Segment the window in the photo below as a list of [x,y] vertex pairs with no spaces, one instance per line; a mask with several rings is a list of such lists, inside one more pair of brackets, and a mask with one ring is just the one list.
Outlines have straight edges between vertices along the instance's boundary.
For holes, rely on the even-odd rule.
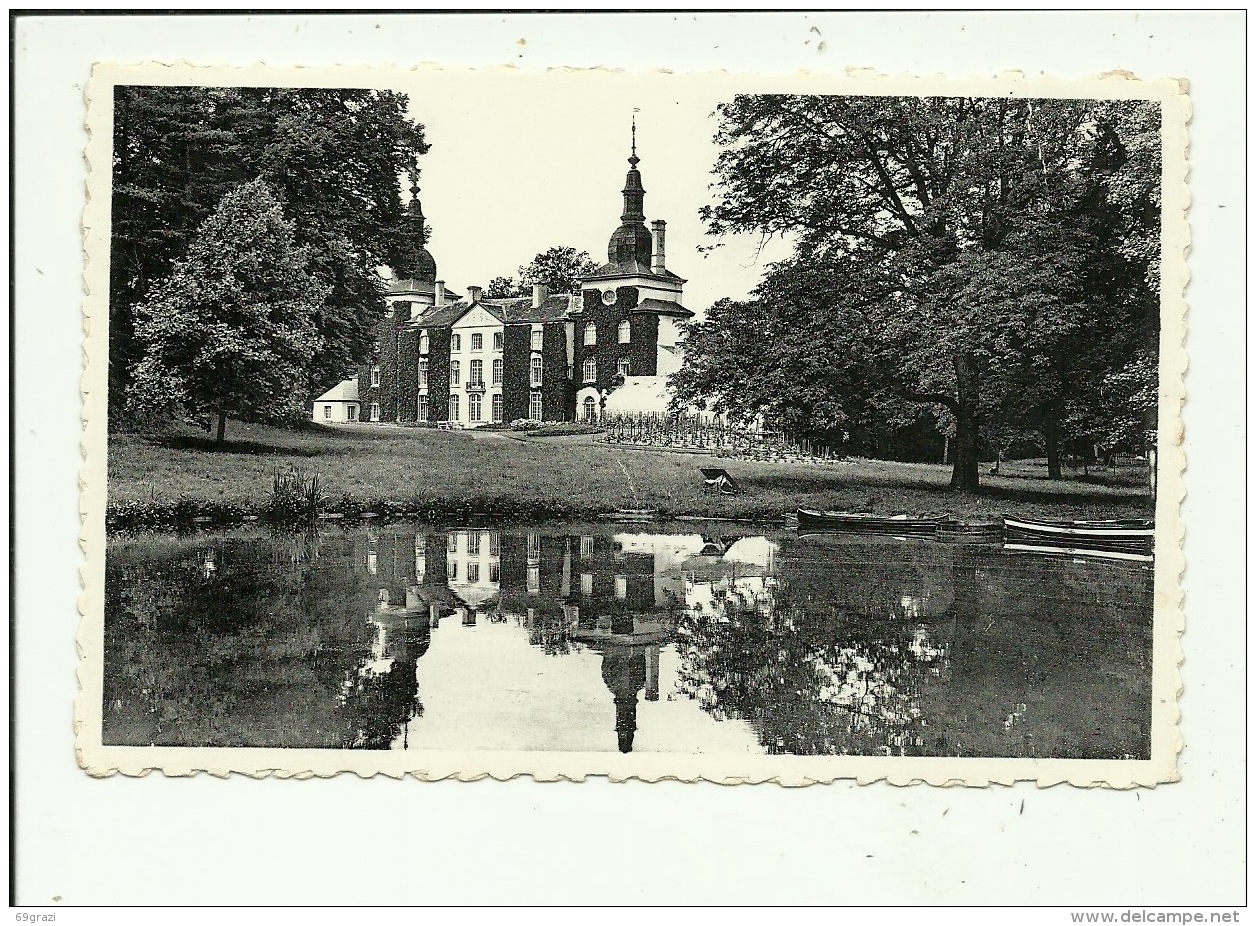
[[479,555],[481,546],[481,540],[479,531],[472,531],[467,533],[467,551],[469,555]]
[[483,333],[473,333],[471,336],[471,351],[479,351],[483,349]]
[[501,394],[493,394],[491,401],[491,406],[492,422],[499,423],[504,420],[503,398]]
[[429,398],[425,395],[418,396],[417,421],[428,422],[430,413],[429,404]]
[[467,581],[471,583],[478,583],[480,571],[478,563],[469,563],[467,571]]
[[531,330],[531,349],[537,351],[542,350],[543,338],[543,330],[539,328]]
[[489,567],[489,581],[495,583],[500,581],[500,564],[497,562],[490,562]]
[[631,324],[629,320],[625,319],[618,324],[618,342],[622,344],[630,343],[631,337]]
[[626,377],[630,375],[631,363],[630,358],[621,358],[617,363],[617,373],[619,376]]
[[582,573],[580,577],[580,582],[581,594],[585,596],[591,596],[593,592],[593,575],[590,573]]
[[581,558],[588,558],[592,557],[594,550],[594,536],[585,535],[580,537],[580,554]]
[[428,387],[429,365],[428,358],[424,357],[419,359],[418,364],[418,387]]
[[540,572],[539,565],[529,565],[527,568],[527,593],[534,595],[539,594],[540,588]]
[[370,372],[370,383],[371,387],[380,387],[380,367],[377,365],[373,365]]
[[332,405],[324,405],[324,418],[329,420],[332,416]]
[[618,575],[614,577],[614,595],[617,599],[624,600],[627,596],[627,577]]
[[450,363],[450,386],[458,386],[460,382],[460,362],[456,360],[452,360]]
[[541,538],[539,533],[529,532],[526,536],[526,551],[529,556],[534,555],[539,555],[541,547]]
[[489,552],[490,556],[498,556],[500,553],[500,532],[494,531],[489,533]]
[[450,553],[457,553],[458,537],[457,532],[451,532],[448,536],[447,551]]
[[596,381],[597,375],[597,363],[595,359],[586,359],[583,364],[583,382],[588,383],[592,383]]
[[530,386],[535,387],[540,386],[542,382],[543,362],[541,356],[532,356],[530,363]]
[[483,370],[483,360],[477,359],[473,359],[470,363],[470,371],[469,382],[473,385],[484,385]]
[[491,384],[497,386],[502,384],[503,366],[503,359],[497,358],[492,361],[492,377]]
[[347,408],[347,416],[349,421],[353,422],[357,421],[358,415],[358,405],[350,404]]
[[528,417],[533,420],[543,420],[542,415],[543,409],[541,393],[533,391],[530,395]]
[[494,350],[503,350],[503,332],[493,332],[492,345]]
[[461,350],[461,336],[457,333],[451,334],[451,350],[456,351]]
[[429,334],[425,328],[420,334],[419,347],[420,353],[428,353],[430,345]]
[[380,407],[379,403],[372,403],[370,406],[370,419],[372,422],[376,422],[380,421]]
[[447,564],[447,576],[450,581],[456,581],[458,578],[458,562],[450,560]]
[[460,415],[460,404],[458,395],[452,395],[449,397],[448,410],[448,420],[452,422],[458,420]]
[[479,393],[470,393],[468,407],[470,422],[480,422],[482,413],[482,395]]
[[596,323],[590,322],[585,324],[583,331],[583,345],[590,346],[596,345],[597,341]]
[[583,402],[583,418],[585,422],[595,422],[597,418],[596,401],[592,396],[587,396]]

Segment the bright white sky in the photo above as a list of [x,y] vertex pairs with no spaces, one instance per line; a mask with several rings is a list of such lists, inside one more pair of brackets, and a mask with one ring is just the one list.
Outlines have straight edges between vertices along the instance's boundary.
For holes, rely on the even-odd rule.
[[710,200],[711,171],[719,149],[713,143],[716,104],[736,92],[732,80],[721,76],[629,75],[607,71],[530,73],[504,69],[429,71],[395,85],[410,96],[412,116],[424,124],[432,151],[422,159],[421,200],[433,232],[429,246],[443,279],[458,293],[470,284],[486,285],[495,275],[514,275],[539,252],[556,245],[571,245],[604,262],[608,238],[619,223],[630,142],[630,122],[635,106],[647,220],[667,220],[667,267],[687,280],[683,303],[699,314],[720,297],[743,298],[759,280],[767,262],[787,256],[788,248],[777,239],[760,254],[758,235],[726,238],[722,249],[705,257],[697,250],[716,241],[705,233],[697,211]]

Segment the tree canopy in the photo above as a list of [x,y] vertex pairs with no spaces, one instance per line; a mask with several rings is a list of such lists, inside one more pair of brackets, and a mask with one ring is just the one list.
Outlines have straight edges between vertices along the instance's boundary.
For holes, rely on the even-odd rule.
[[529,295],[534,284],[542,284],[552,294],[565,294],[577,291],[581,279],[597,271],[599,267],[587,251],[580,251],[570,246],[555,246],[537,254],[529,264],[519,267],[517,280],[512,277],[494,277],[485,289],[485,295],[494,298],[508,298]]
[[301,413],[304,405],[306,368],[322,344],[314,321],[327,296],[328,287],[310,270],[308,249],[297,246],[294,223],[285,218],[280,197],[265,181],[253,180],[228,193],[211,216],[203,222],[184,257],[176,261],[171,272],[153,285],[135,311],[135,339],[142,353],[134,368],[126,399],[136,418],[184,417],[206,423],[217,416],[219,444],[223,441],[226,415],[246,420],[271,420]]
[[1115,370],[1137,376],[1157,347],[1158,108],[1142,101],[1024,100],[997,98],[742,96],[720,106],[714,204],[702,210],[711,235],[745,232],[788,236],[796,253],[770,269],[748,302],[720,304],[686,334],[689,370],[676,377],[681,400],[708,399],[740,414],[762,414],[788,429],[822,435],[862,422],[905,422],[920,403],[936,410],[944,429],[954,432],[956,488],[976,488],[979,424],[1032,421],[1057,459],[1061,431],[1070,421],[1079,427]]
[[246,182],[262,178],[291,206],[296,244],[306,247],[311,267],[329,286],[314,317],[321,344],[308,364],[307,389],[313,392],[341,379],[370,349],[373,326],[385,311],[378,266],[404,263],[408,232],[397,179],[428,149],[422,126],[407,116],[408,97],[391,91],[308,88],[234,88],[120,86],[115,89],[115,102],[110,304],[110,395],[116,400],[121,397],[137,354],[132,335],[134,309],[185,254],[193,237],[227,192]]

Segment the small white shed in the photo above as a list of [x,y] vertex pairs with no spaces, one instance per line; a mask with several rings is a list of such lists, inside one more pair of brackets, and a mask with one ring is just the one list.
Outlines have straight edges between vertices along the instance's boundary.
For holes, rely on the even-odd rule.
[[357,377],[343,381],[316,399],[313,406],[312,419],[315,423],[326,424],[348,423],[358,421],[360,417],[360,407],[358,391],[358,382]]

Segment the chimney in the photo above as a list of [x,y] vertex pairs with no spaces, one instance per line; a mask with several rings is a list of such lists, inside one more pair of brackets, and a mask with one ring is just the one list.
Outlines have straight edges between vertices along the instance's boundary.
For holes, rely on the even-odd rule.
[[653,237],[654,249],[651,270],[655,273],[661,273],[666,270],[665,261],[665,232],[666,222],[660,219],[651,222]]
[[469,301],[473,304],[479,303],[481,301],[482,291],[482,287],[478,286],[467,286]]
[[439,308],[445,306],[446,291],[445,282],[439,280],[435,282],[435,307]]
[[544,284],[534,283],[532,289],[532,302],[533,308],[538,308],[543,304],[547,297],[547,289]]

